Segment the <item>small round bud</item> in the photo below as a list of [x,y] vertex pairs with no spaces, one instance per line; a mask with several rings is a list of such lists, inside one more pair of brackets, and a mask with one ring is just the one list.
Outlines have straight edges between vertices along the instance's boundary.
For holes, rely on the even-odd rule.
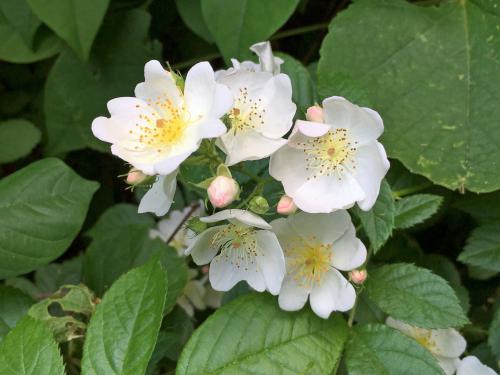
[[297,207],[294,203],[292,198],[286,195],[283,195],[280,199],[277,206],[277,212],[280,214],[285,215],[289,215],[294,213],[297,209]]
[[199,234],[204,231],[207,227],[207,224],[199,219],[199,217],[191,217],[187,222],[187,228],[194,232],[194,233]]
[[251,200],[249,204],[249,209],[254,212],[258,214],[263,214],[268,211],[269,207],[269,203],[268,202],[264,197],[260,196],[256,196],[251,199]]
[[349,272],[349,279],[354,283],[359,285],[363,284],[367,277],[367,273],[366,269],[360,269],[362,270],[357,269]]
[[323,118],[323,109],[319,106],[315,105],[317,106],[312,106],[307,109],[306,115],[306,119],[310,121],[321,123],[323,123],[324,119]]
[[150,177],[142,172],[142,171],[135,168],[133,168],[127,173],[126,183],[130,185],[138,185],[142,183]]
[[235,200],[238,195],[239,191],[239,186],[237,182],[233,179],[229,177],[223,176],[217,176],[210,184],[207,190],[208,197],[213,206],[217,208],[221,208],[225,207],[229,205]]

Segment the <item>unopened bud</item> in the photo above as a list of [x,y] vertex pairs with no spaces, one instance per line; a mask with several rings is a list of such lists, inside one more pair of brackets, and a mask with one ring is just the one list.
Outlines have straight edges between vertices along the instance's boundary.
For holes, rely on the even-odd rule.
[[269,207],[268,201],[263,197],[261,196],[256,196],[251,199],[251,200],[249,204],[249,209],[254,212],[258,214],[263,214],[268,211]]
[[309,121],[317,122],[319,123],[323,123],[324,119],[323,118],[323,109],[319,106],[315,105],[308,108],[306,114],[306,119]]
[[363,284],[367,277],[367,271],[364,269],[358,270],[360,269],[356,269],[349,272],[349,279],[354,283],[359,285]]
[[285,215],[289,215],[293,213],[297,210],[297,207],[294,202],[292,198],[286,195],[283,195],[280,199],[277,206],[277,212],[280,214]]
[[229,205],[235,200],[238,195],[239,191],[239,186],[237,182],[233,179],[229,177],[223,176],[217,176],[210,184],[207,190],[208,197],[213,206],[217,208],[221,208],[225,207]]
[[138,185],[142,183],[147,179],[150,177],[142,172],[142,171],[135,168],[133,168],[128,172],[126,180],[127,184],[132,185]]
[[194,233],[199,234],[204,231],[207,227],[207,224],[199,219],[199,217],[193,217],[188,220],[187,224],[187,228],[194,232]]

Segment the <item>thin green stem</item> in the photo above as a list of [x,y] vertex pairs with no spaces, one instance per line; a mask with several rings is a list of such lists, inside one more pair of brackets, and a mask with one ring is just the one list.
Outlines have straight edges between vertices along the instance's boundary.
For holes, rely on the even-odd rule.
[[[364,289],[362,286],[361,288],[356,291],[356,297],[354,305],[349,314],[348,322],[348,326],[351,327],[353,326],[356,311],[360,295]],[[368,247],[366,260],[363,266],[366,270],[366,268],[373,252],[373,248],[371,245]]]
[[395,198],[401,198],[407,195],[422,191],[434,185],[430,182],[426,182],[421,184],[402,189],[395,191],[392,193]]
[[282,31],[275,34],[269,39],[271,40],[277,40],[289,37],[308,33],[325,29],[327,29],[329,25],[328,21],[324,23],[321,23],[309,25],[292,29]]

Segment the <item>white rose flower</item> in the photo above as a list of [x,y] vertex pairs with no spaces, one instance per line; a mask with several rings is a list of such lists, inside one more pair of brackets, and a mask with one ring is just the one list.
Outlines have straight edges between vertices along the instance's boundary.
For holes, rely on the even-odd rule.
[[379,193],[381,181],[390,167],[384,148],[376,139],[383,133],[383,123],[378,113],[370,109],[359,107],[340,97],[333,97],[323,100],[323,116],[316,114],[316,118],[324,119],[324,123],[298,120],[287,144],[271,156],[269,171],[271,176],[282,182],[285,192],[301,210],[312,213],[325,213],[352,207],[356,201],[362,210],[369,210],[375,202]]
[[271,45],[269,41],[257,43],[251,46],[250,50],[256,54],[259,59],[259,64],[248,60],[240,62],[236,59],[231,59],[233,66],[227,70],[220,70],[216,72],[216,79],[221,74],[234,71],[235,70],[244,70],[254,72],[266,72],[274,74],[280,74],[280,65],[284,62],[281,58],[273,56]]
[[426,329],[415,327],[389,317],[385,320],[387,325],[398,330],[407,335],[413,338],[433,354],[446,375],[451,375],[455,373],[460,362],[459,358],[466,348],[466,341],[456,329]]
[[135,90],[135,97],[124,97],[113,99],[107,103],[111,118],[99,117],[92,122],[92,131],[96,137],[106,142],[112,143],[111,152],[118,156],[146,174],[151,175],[159,174],[166,175],[171,173],[192,153],[197,150],[202,139],[217,137],[225,132],[226,128],[219,118],[225,114],[232,105],[232,96],[228,88],[215,82],[214,73],[208,62],[202,62],[194,65],[187,74],[183,91],[177,86],[175,76],[164,69],[158,61],[150,61],[145,66],[145,82],[138,84]]
[[456,375],[498,375],[494,370],[480,362],[478,358],[474,356],[467,356],[461,360],[458,366]]
[[142,198],[139,204],[138,212],[141,213],[151,212],[158,216],[163,216],[168,212],[173,202],[177,184],[176,177],[179,170],[175,170],[174,172],[168,175],[157,175],[156,180]]
[[323,318],[328,318],[332,311],[347,311],[353,307],[356,296],[354,288],[339,271],[347,271],[357,268],[365,262],[367,254],[365,246],[356,236],[355,229],[347,212],[342,210],[333,213],[312,215],[302,212],[283,218],[274,220],[271,224],[285,253],[286,266],[287,272],[279,296],[279,304],[282,309],[292,311],[301,309],[305,304],[309,296],[312,310],[319,316]]
[[212,227],[203,232],[195,239],[195,243],[186,250],[186,254],[191,254],[195,263],[201,265],[210,263],[209,276],[210,283],[215,290],[222,291],[227,291],[243,279],[254,289],[260,292],[267,290],[274,295],[278,294],[285,272],[285,263],[283,253],[275,234],[270,231],[271,226],[260,217],[247,211],[236,209],[231,209],[219,212],[211,216],[202,218],[199,220],[209,223],[228,220],[229,224]]
[[292,89],[291,82],[288,76],[284,74],[273,75],[267,72],[256,72],[244,70],[234,70],[218,76],[217,82],[226,85],[232,92],[234,99],[233,107],[229,111],[227,118],[230,129],[217,140],[217,144],[227,155],[225,165],[232,165],[245,160],[258,160],[269,156],[285,144],[286,140],[282,138],[292,127],[296,106],[292,101]]

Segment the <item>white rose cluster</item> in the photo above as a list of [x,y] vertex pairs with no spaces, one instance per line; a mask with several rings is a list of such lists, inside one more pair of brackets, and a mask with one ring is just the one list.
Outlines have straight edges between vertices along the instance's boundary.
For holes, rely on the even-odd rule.
[[[207,228],[183,243],[183,247],[197,265],[208,265],[208,280],[215,291],[226,291],[242,280],[256,291],[267,291],[278,296],[279,306],[285,310],[300,310],[309,299],[312,310],[319,316],[326,319],[334,311],[348,311],[355,305],[356,293],[353,285],[362,283],[367,273],[362,269],[368,251],[358,238],[347,209],[357,204],[361,210],[370,210],[377,198],[382,180],[390,166],[383,146],[377,141],[384,129],[381,117],[372,109],[360,107],[341,97],[331,97],[308,109],[304,120],[295,120],[297,106],[292,100],[292,84],[288,75],[280,72],[282,60],[274,56],[269,42],[262,42],[250,47],[259,56],[259,63],[232,60],[232,68],[215,72],[208,62],[200,62],[189,70],[184,80],[179,74],[165,69],[157,60],[145,64],[145,81],[137,85],[134,97],[120,97],[108,102],[109,117],[97,117],[91,125],[95,137],[111,144],[111,152],[131,165],[132,169],[127,180],[131,185],[140,184],[150,186],[139,204],[139,212],[152,212],[161,217],[168,212],[172,204],[182,163],[208,143],[216,153],[226,154],[220,173],[205,182],[206,197],[212,204],[214,214],[199,219]],[[276,207],[277,213],[284,216],[269,223],[255,213],[266,208],[266,202],[255,200],[232,206],[239,199],[240,187],[229,171],[244,162],[269,158],[269,176],[283,184],[283,195]],[[166,240],[174,235],[165,228],[154,234]],[[258,209],[248,210],[252,203]]]

